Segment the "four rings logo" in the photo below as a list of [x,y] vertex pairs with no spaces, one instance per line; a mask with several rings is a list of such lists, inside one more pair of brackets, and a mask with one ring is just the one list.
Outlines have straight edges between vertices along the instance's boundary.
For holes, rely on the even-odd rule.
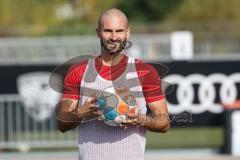
[[193,113],[198,114],[203,112],[208,111],[212,113],[221,113],[223,110],[223,104],[228,104],[232,103],[239,98],[240,74],[240,73],[235,73],[230,75],[226,75],[221,73],[214,73],[207,76],[200,74],[191,74],[187,76],[184,76],[176,74],[169,75],[164,78],[164,80],[173,84],[176,85],[176,92],[175,94],[177,103],[169,103],[169,112],[175,114],[181,113],[185,111],[189,111],[189,110]]

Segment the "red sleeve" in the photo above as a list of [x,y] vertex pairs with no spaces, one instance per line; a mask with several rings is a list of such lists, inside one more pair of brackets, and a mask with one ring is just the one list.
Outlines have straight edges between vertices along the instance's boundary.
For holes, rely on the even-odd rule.
[[141,85],[142,85],[143,93],[147,103],[149,103],[164,99],[165,97],[162,91],[161,84],[161,79],[157,71],[152,65],[148,64],[145,63],[139,60],[136,60],[135,62],[136,64],[136,68]]
[[65,77],[64,81],[63,94],[63,98],[66,98],[78,100],[80,97],[80,87],[84,72],[85,72],[87,64],[87,61],[85,61],[78,64],[72,65],[68,71]]

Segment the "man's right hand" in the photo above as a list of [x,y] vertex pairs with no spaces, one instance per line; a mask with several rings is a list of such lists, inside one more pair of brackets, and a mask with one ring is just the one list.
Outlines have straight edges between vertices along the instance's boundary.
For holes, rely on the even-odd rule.
[[58,127],[60,131],[64,132],[71,129],[75,128],[79,123],[80,122],[90,120],[96,118],[97,118],[102,115],[102,112],[98,110],[98,109],[95,104],[96,100],[97,99],[93,96],[94,97],[87,98],[83,106],[78,107],[78,100],[69,99],[63,98],[60,102],[55,111],[57,119],[58,119]]
[[97,101],[96,97],[89,97],[91,98],[87,98],[83,106],[77,108],[76,113],[80,118],[84,118],[86,120],[97,118],[101,116],[102,114],[102,113],[96,105],[96,101]]

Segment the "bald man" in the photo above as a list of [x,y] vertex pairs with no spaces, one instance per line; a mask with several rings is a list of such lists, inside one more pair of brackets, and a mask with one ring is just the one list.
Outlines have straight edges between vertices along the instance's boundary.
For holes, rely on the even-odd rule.
[[[79,150],[79,159],[84,160],[143,160],[146,141],[145,135],[147,130],[164,133],[168,130],[170,126],[167,107],[164,95],[161,89],[161,83],[159,75],[153,67],[144,63],[140,60],[128,56],[125,50],[126,42],[130,35],[130,31],[127,18],[123,12],[117,9],[111,9],[106,11],[100,16],[96,30],[101,44],[101,53],[98,57],[87,60],[80,63],[76,66],[70,69],[64,81],[64,91],[63,96],[56,112],[56,116],[61,117],[58,121],[58,128],[63,132],[78,127],[79,136],[78,140]],[[137,92],[135,100],[139,108],[139,113],[137,117],[131,117],[125,122],[121,124],[122,127],[111,127],[96,119],[85,123],[81,123],[85,119],[102,116],[102,114],[95,105],[96,100],[94,96],[88,95],[84,89],[88,87],[96,90],[103,91],[107,88],[114,88],[116,91],[119,88],[124,88],[129,91],[133,91]],[[147,105],[152,113],[151,117],[146,115],[147,109]],[[128,80],[129,75],[136,78]]]

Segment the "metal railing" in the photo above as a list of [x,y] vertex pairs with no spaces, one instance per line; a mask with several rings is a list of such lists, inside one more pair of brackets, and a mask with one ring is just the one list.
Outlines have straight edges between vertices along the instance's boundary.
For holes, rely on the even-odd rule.
[[49,118],[44,121],[37,121],[26,112],[20,97],[16,93],[11,95],[0,95],[0,148],[11,149],[19,149],[21,150],[33,148],[48,148],[55,147],[53,148],[64,147],[77,147],[77,130],[72,130],[67,132],[63,134],[57,130],[56,119],[54,113]]
[[[95,36],[81,36],[75,37],[44,37],[32,38],[28,37],[14,38],[0,38],[0,65],[23,64],[57,64],[62,63],[70,59],[81,55],[96,54],[100,54],[100,43],[99,39]],[[151,34],[153,35],[145,34],[133,36],[130,40],[133,45],[126,51],[131,55],[137,58],[138,57],[149,59],[156,59],[156,57],[163,57],[170,56],[170,34]]]
[[[100,43],[99,39],[95,36],[60,36],[58,37],[30,37],[8,38],[0,38],[0,65],[23,64],[56,64],[63,63],[70,59],[81,55],[96,54],[100,54]],[[145,59],[150,60],[159,60],[163,61],[167,60],[171,60],[171,33],[164,34],[136,34],[131,36],[130,41],[132,42],[132,46],[126,52],[133,57]],[[194,42],[194,55],[193,60],[201,60],[236,59],[240,59],[240,52],[239,41],[235,39],[227,39],[210,40],[206,38]]]

